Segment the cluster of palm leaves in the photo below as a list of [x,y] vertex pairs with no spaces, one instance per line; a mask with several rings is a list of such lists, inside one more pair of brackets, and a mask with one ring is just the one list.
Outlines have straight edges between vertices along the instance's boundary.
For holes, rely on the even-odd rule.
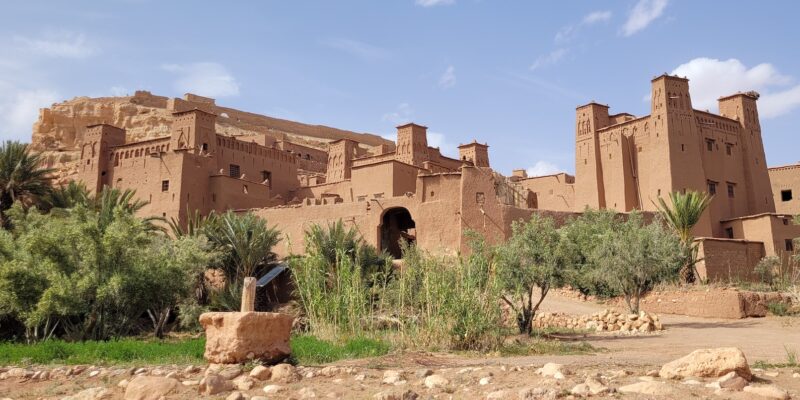
[[692,230],[710,204],[713,197],[701,192],[687,191],[686,193],[676,192],[670,193],[670,205],[664,199],[659,197],[657,206],[668,225],[672,228],[680,240],[684,255],[684,262],[681,271],[681,278],[684,283],[693,283],[697,278],[696,265],[699,261],[698,256],[698,247],[694,240]]
[[28,206],[38,204],[51,190],[51,178],[52,170],[42,167],[44,161],[41,155],[30,151],[29,145],[14,141],[6,141],[0,145],[0,221],[4,227],[8,227],[8,222],[5,213],[16,201]]

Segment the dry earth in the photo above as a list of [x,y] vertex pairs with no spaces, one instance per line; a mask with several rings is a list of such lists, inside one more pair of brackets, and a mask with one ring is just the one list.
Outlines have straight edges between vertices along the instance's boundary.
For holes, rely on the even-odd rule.
[[[30,371],[48,370],[51,376],[46,379],[10,377],[0,381],[0,399],[59,399],[78,394],[70,399],[158,398],[156,391],[159,383],[171,382],[176,385],[166,399],[218,398],[223,399],[265,398],[424,399],[523,399],[580,398],[587,394],[571,394],[576,390],[595,389],[594,397],[644,399],[649,398],[690,398],[753,399],[766,398],[752,391],[726,391],[705,386],[714,382],[716,378],[671,380],[650,376],[664,364],[700,348],[737,347],[743,350],[752,366],[754,362],[782,363],[786,361],[786,349],[800,351],[800,319],[777,317],[737,320],[721,320],[661,315],[667,330],[657,334],[637,336],[614,336],[595,334],[568,336],[564,340],[584,340],[603,350],[593,355],[560,356],[482,357],[452,354],[414,354],[391,355],[374,359],[345,361],[327,366],[301,366],[279,378],[277,371],[268,379],[249,378],[246,370],[235,380],[220,379],[221,387],[236,381],[241,387],[210,395],[198,395],[200,382],[207,373],[205,368],[181,366],[144,366],[135,368],[107,367],[87,367],[77,375],[66,377],[69,368],[47,367],[30,367]],[[773,395],[800,398],[800,371],[789,368],[771,368],[764,370],[753,368],[755,377],[749,387],[779,389]],[[544,310],[583,314],[599,311],[606,306],[553,296],[543,303]],[[144,381],[136,376],[157,376],[156,380],[146,382],[150,397],[126,396],[120,382]],[[536,371],[550,362],[563,364],[562,376],[543,376]],[[241,372],[234,368],[215,372],[229,378]],[[623,392],[631,384],[645,393]],[[265,386],[276,392],[267,394]]]

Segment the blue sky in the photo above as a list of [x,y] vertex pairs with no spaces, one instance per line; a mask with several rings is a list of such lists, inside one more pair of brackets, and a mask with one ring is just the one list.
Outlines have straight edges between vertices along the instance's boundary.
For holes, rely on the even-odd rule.
[[457,145],[474,139],[489,143],[491,164],[504,174],[521,167],[537,174],[574,169],[574,107],[592,100],[611,105],[611,112],[648,113],[650,78],[667,71],[689,76],[695,108],[716,111],[715,98],[740,90],[759,90],[763,134],[770,166],[796,162],[796,136],[800,122],[800,25],[796,24],[800,2],[649,0],[549,2],[486,0],[279,1],[194,2],[136,0],[45,2],[31,0],[6,4],[0,18],[0,137],[27,140],[39,107],[76,96],[122,95],[140,89],[177,97],[188,91],[217,98],[218,104],[279,117],[391,137],[397,124],[411,120],[429,127],[429,142],[452,156]]

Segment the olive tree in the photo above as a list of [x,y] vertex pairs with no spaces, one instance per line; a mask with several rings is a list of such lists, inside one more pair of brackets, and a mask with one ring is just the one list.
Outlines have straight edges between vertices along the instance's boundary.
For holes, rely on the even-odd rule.
[[517,221],[512,224],[512,237],[506,242],[498,246],[496,256],[497,273],[504,293],[500,298],[515,312],[519,332],[529,334],[532,329],[532,322],[539,307],[551,288],[559,286],[563,284],[567,267],[572,264],[567,245],[565,246],[560,233],[557,229],[552,218],[534,214],[529,221]]
[[589,256],[595,265],[602,266],[602,279],[611,287],[621,292],[631,313],[638,313],[641,296],[656,283],[677,279],[684,259],[679,238],[670,230],[665,227],[662,219],[656,218],[651,224],[646,224],[641,214],[635,211],[624,218],[616,219],[613,228],[598,238],[598,244]]

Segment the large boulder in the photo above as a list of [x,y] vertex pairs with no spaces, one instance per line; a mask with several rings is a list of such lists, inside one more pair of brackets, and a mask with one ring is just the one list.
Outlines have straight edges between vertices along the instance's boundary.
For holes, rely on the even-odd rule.
[[126,386],[124,397],[125,400],[158,400],[164,397],[178,387],[179,383],[176,379],[163,377],[139,375],[132,379]]
[[287,357],[290,353],[289,341],[293,318],[287,314],[262,312],[212,312],[203,314],[198,318],[206,333],[206,344],[204,358],[210,362],[224,364],[243,363],[252,360],[261,360],[265,362],[275,362]]
[[748,381],[752,379],[752,374],[744,354],[740,349],[731,347],[729,348],[699,349],[694,351],[686,356],[668,363],[661,368],[659,375],[663,378],[672,379],[690,377],[712,378],[721,377],[732,372]]

